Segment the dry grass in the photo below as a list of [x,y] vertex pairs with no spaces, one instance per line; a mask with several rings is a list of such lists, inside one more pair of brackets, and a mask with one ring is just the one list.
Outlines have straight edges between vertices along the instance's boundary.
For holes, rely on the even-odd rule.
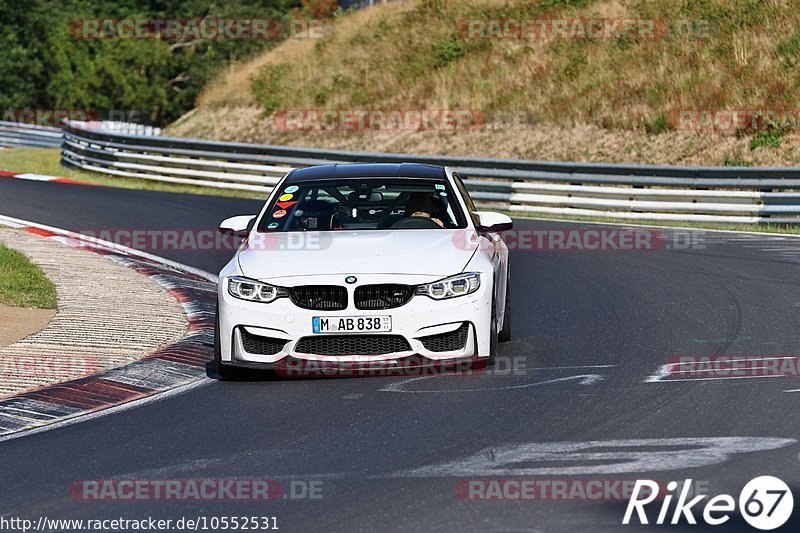
[[[746,134],[675,131],[678,110],[795,109],[800,94],[795,72],[800,62],[800,11],[795,0],[502,0],[420,0],[371,8],[338,18],[325,39],[295,39],[234,68],[210,85],[200,98],[197,109],[171,126],[171,134],[232,140],[348,148],[496,156],[657,163],[722,164],[724,160],[758,164],[797,164],[792,135],[777,146],[752,149]],[[478,109],[490,118],[509,111],[529,118],[524,129],[446,132],[311,132],[283,131],[260,111],[266,97],[280,109]],[[507,18],[522,19],[622,18],[698,21],[700,37],[671,35],[660,39],[576,40],[479,40],[465,38],[464,21]],[[253,80],[268,81],[269,94],[254,94]],[[285,65],[278,81],[275,65]]]
[[263,66],[289,62],[293,63],[312,53],[314,42],[310,39],[291,39],[281,44],[276,50],[281,50],[276,54],[262,54],[248,61],[230,65],[223,75],[211,82],[207,88],[199,96],[197,104],[201,107],[206,105],[217,106],[230,106],[255,104],[255,99],[250,89],[252,79]]
[[260,108],[243,106],[234,108],[199,108],[190,121],[172,127],[171,135],[206,138],[220,140],[386,152],[452,155],[597,162],[628,162],[648,164],[707,165],[733,164],[740,161],[750,165],[782,165],[795,166],[800,164],[800,135],[794,134],[785,136],[780,147],[751,150],[749,138],[705,133],[669,132],[657,135],[648,135],[635,130],[616,129],[612,130],[589,124],[568,127],[549,124],[539,124],[520,130],[473,131],[452,133],[432,131],[362,132],[339,133],[331,132],[274,132],[272,119],[261,117]]
[[[318,39],[287,39],[269,53],[265,53],[247,61],[232,65],[224,74],[211,82],[198,98],[198,107],[208,106],[230,106],[255,104],[256,100],[251,90],[252,80],[262,67],[269,65],[288,64],[296,65],[302,69],[302,65],[318,51],[317,45]],[[329,29],[335,30],[336,34],[358,32],[362,27],[370,25],[378,17],[399,13],[411,7],[406,3],[395,3],[372,9],[366,9],[355,12],[330,24]]]

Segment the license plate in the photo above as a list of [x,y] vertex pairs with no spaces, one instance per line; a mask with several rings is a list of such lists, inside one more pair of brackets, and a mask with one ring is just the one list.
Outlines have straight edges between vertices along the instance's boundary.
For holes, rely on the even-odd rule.
[[390,332],[392,328],[391,325],[391,316],[362,316],[358,317],[312,317],[312,327],[314,333],[366,332]]

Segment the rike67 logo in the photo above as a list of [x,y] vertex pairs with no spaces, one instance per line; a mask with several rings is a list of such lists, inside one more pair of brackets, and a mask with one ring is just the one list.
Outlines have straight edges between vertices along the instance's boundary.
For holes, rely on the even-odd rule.
[[[666,485],[666,494],[659,493],[660,485],[652,480],[637,480],[627,507],[622,523],[630,524],[635,511],[640,524],[650,524],[644,507],[659,499],[661,506],[655,524],[662,525],[666,523],[679,524],[684,518],[688,524],[697,524],[694,512],[699,503],[708,496],[703,494],[689,499],[693,480],[687,479],[680,488],[678,482],[672,481]],[[762,530],[773,530],[785,524],[791,516],[793,509],[793,498],[790,488],[781,480],[772,476],[761,476],[748,481],[738,496],[738,509],[744,520],[753,527]],[[731,517],[737,506],[733,496],[726,494],[720,494],[709,499],[702,508],[701,518],[706,524],[714,526],[725,524]],[[670,518],[670,505],[676,495],[677,501]]]

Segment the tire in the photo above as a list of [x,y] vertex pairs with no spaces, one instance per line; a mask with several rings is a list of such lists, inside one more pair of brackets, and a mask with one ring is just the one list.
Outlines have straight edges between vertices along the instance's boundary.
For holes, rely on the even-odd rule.
[[505,305],[504,322],[498,338],[500,342],[507,342],[512,340],[511,319],[511,302],[510,279],[510,275],[507,279]]
[[214,335],[214,359],[216,371],[219,378],[226,379],[235,377],[236,373],[236,369],[227,365],[224,365],[221,360],[221,343],[219,329],[220,331],[218,306],[217,305]]

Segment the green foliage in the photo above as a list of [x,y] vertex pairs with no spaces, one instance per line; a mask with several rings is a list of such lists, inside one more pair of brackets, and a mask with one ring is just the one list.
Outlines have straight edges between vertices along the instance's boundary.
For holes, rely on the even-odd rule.
[[434,66],[438,68],[443,67],[464,57],[467,52],[467,42],[457,35],[453,35],[448,38],[433,43],[432,50],[434,57]]
[[567,80],[573,80],[579,77],[584,70],[588,67],[588,49],[589,47],[585,41],[575,41],[572,46],[567,48],[566,59],[563,66],[562,75]]
[[800,66],[800,28],[796,28],[790,37],[777,45],[776,50],[782,61],[783,66],[788,70],[794,71],[796,69]]
[[254,76],[251,84],[251,88],[256,99],[262,108],[265,116],[269,116],[281,107],[284,101],[286,88],[285,85],[285,78],[289,65],[283,64],[276,65],[267,65],[261,68],[258,73]]
[[772,2],[766,2],[762,0],[742,0],[730,1],[708,0],[683,0],[683,2],[670,2],[663,4],[673,9],[677,8],[678,18],[697,18],[707,20],[714,26],[724,28],[728,31],[762,25],[765,18],[773,14],[774,7]]
[[74,34],[80,19],[113,18],[117,19],[248,18],[287,20],[292,9],[301,7],[300,0],[256,0],[245,3],[232,1],[169,0],[137,2],[130,0],[26,0],[0,0],[0,48],[4,53],[0,55],[0,109],[47,109],[146,112],[153,123],[162,125],[172,121],[193,107],[196,96],[215,72],[231,62],[248,56],[273,44],[277,38],[252,40],[200,40],[179,43],[160,40],[82,39]]
[[761,147],[772,148],[779,148],[781,144],[783,136],[785,135],[785,131],[781,129],[766,129],[756,133],[751,137],[749,145],[751,151]]
[[341,73],[339,72],[332,75],[330,84],[320,86],[315,96],[315,104],[321,106],[326,104],[329,98],[338,91],[350,86],[350,79]]
[[0,244],[0,303],[14,307],[57,309],[57,296],[55,287],[38,266],[33,263],[23,254]]
[[665,115],[662,113],[657,116],[645,124],[645,129],[647,133],[654,134],[659,134],[666,133],[672,130],[672,126]]

